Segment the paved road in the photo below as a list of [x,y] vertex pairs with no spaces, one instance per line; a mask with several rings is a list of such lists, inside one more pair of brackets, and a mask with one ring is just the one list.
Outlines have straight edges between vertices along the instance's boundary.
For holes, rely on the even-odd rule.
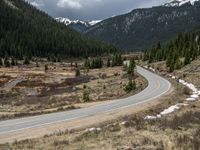
[[43,115],[32,117],[28,117],[26,118],[9,120],[0,122],[0,135],[2,134],[6,134],[11,132],[23,130],[31,128],[43,126],[71,120],[79,119],[83,117],[86,117],[101,113],[109,112],[118,111],[125,108],[133,106],[138,104],[147,102],[159,97],[169,91],[171,84],[165,79],[140,67],[137,67],[137,69],[138,73],[145,77],[148,80],[149,84],[147,88],[143,91],[133,96],[126,98],[114,101],[104,104],[102,104],[86,108],[69,111]]

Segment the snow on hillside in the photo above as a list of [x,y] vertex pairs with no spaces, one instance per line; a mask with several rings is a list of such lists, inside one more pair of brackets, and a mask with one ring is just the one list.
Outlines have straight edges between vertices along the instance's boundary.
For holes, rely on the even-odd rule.
[[184,4],[189,3],[193,5],[194,5],[195,2],[200,0],[170,0],[170,2],[169,3],[165,3],[164,6],[172,7],[171,6],[173,7],[174,6],[180,6]]
[[92,26],[102,21],[103,20],[94,20],[92,21],[87,22]]

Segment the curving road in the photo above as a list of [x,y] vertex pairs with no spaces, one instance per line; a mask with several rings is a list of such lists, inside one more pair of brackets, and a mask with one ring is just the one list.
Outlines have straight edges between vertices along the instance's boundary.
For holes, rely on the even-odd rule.
[[163,78],[149,71],[138,66],[137,67],[137,72],[143,76],[148,80],[149,84],[147,88],[138,94],[135,95],[130,97],[114,101],[107,103],[94,106],[86,108],[69,111],[43,115],[18,119],[9,120],[0,122],[0,135],[23,130],[32,128],[37,127],[53,124],[61,122],[66,122],[68,121],[90,116],[101,113],[118,111],[122,109],[146,102],[155,99],[168,92],[171,87],[171,86],[170,82]]

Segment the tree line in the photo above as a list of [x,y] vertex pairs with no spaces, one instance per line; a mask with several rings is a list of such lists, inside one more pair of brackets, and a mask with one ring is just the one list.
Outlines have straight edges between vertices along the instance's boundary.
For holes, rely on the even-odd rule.
[[123,64],[123,59],[121,54],[117,53],[115,54],[111,57],[109,57],[107,58],[107,62],[108,63],[104,64],[102,57],[98,57],[91,59],[89,59],[87,58],[84,63],[84,67],[90,69],[95,69],[102,68],[105,64],[108,67],[122,66]]

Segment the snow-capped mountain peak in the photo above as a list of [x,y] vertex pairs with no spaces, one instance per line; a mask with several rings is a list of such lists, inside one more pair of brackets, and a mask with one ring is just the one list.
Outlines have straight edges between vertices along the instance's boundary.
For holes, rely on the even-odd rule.
[[79,32],[83,32],[84,31],[90,27],[102,21],[100,20],[92,20],[88,21],[78,20],[71,20],[67,18],[57,17],[59,18],[56,18],[57,21],[63,23],[67,26]]
[[194,3],[200,0],[170,0],[169,3],[165,3],[164,6],[172,7],[177,6],[182,6],[183,4],[190,3],[192,5],[196,4]]
[[71,20],[67,18],[57,17],[59,18],[56,18],[57,21],[63,23],[68,26],[68,25],[73,24],[78,24],[79,23],[89,27],[90,26],[92,26],[102,21],[100,20],[92,20],[88,21],[78,20]]

